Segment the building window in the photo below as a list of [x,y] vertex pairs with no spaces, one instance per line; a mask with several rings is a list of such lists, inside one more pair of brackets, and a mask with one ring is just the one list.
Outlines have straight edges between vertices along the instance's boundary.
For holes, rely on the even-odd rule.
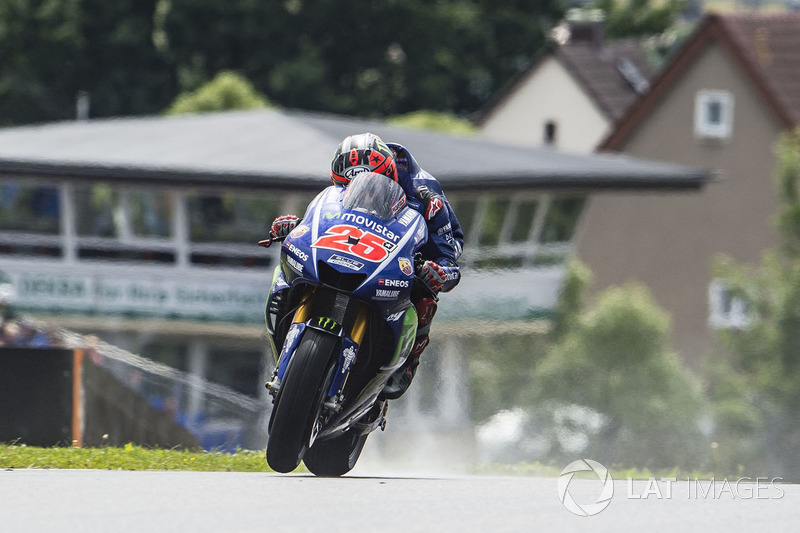
[[223,192],[218,194],[197,194],[187,196],[191,241],[197,243],[237,243],[252,244],[264,238],[271,222],[278,215],[279,199],[275,194],[255,194]]
[[695,101],[695,113],[694,122],[695,136],[700,139],[717,139],[722,140],[731,138],[733,119],[733,108],[734,100],[732,94],[726,91],[710,90],[702,90],[697,93]]
[[109,185],[79,186],[75,187],[73,196],[75,207],[76,230],[79,236],[96,237],[117,237],[122,233],[120,229],[123,219],[119,206],[119,193]]
[[709,323],[711,327],[716,329],[733,328],[745,328],[749,323],[749,307],[747,303],[743,298],[734,296],[731,292],[721,280],[713,280],[709,286]]
[[488,195],[478,198],[453,195],[452,204],[464,231],[466,242],[464,252],[460,259],[460,264],[480,269],[508,269],[524,267],[550,267],[562,265],[572,252],[572,241],[585,201],[585,196],[532,196],[524,194]]
[[513,243],[526,243],[529,239],[537,211],[539,202],[536,200],[528,200],[526,201],[521,201],[517,209],[516,217],[513,223],[509,239]]
[[150,238],[169,238],[172,232],[172,200],[171,195],[164,191],[128,191],[128,207],[130,211],[130,217],[132,234],[137,237]]
[[60,193],[58,188],[53,186],[39,186],[3,180],[0,184],[0,231],[16,231],[29,233],[50,234],[59,234],[60,206]]
[[577,225],[586,197],[578,196],[576,197],[568,197],[554,198],[551,202],[547,213],[545,219],[540,239],[542,243],[566,243],[570,242]]
[[499,244],[506,213],[511,201],[507,198],[488,198],[486,202],[486,209],[480,229],[479,236],[479,245],[484,246],[494,246]]
[[544,143],[550,145],[555,145],[557,138],[557,125],[555,121],[550,120],[544,123]]

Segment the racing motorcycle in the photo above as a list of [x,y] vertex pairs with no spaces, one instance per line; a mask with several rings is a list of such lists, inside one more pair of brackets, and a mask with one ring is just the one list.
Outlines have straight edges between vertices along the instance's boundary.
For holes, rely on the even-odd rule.
[[[363,172],[354,177],[347,188],[331,186],[322,191],[308,207],[304,216],[282,243],[279,265],[275,269],[266,307],[267,332],[277,366],[267,388],[274,401],[268,427],[267,462],[275,472],[292,472],[302,460],[311,472],[320,476],[340,476],[354,468],[370,432],[386,426],[387,401],[379,396],[393,373],[406,361],[416,335],[418,316],[411,299],[412,291],[425,291],[425,296],[437,300],[424,283],[415,282],[417,252],[429,237],[423,216],[407,206],[403,188],[384,175]],[[258,244],[269,246],[271,238]]]

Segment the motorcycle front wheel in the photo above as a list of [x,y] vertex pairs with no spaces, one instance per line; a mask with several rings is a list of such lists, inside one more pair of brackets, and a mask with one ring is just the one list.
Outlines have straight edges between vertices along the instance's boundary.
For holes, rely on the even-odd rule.
[[293,471],[299,464],[311,444],[324,400],[335,370],[334,351],[338,338],[326,333],[310,328],[305,331],[288,367],[275,403],[267,446],[266,457],[269,466],[277,472],[285,473]]
[[306,452],[303,461],[307,468],[315,475],[325,477],[336,477],[344,475],[354,467],[365,444],[368,434],[362,435],[353,429],[338,437],[317,442]]

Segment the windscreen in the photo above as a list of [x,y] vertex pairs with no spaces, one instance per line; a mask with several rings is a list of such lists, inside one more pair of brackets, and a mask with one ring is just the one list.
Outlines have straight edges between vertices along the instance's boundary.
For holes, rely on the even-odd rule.
[[406,196],[401,187],[391,179],[384,175],[373,173],[361,173],[352,179],[344,194],[342,202],[345,209],[361,211],[367,213],[383,220],[388,220],[396,216],[406,204]]

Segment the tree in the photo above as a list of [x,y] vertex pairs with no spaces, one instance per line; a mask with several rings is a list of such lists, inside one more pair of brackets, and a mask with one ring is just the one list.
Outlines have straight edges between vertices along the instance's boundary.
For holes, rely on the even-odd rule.
[[222,71],[215,78],[195,91],[181,94],[165,113],[169,115],[218,111],[251,109],[267,107],[269,103],[265,97],[257,93],[250,82],[236,73],[228,71]]
[[355,0],[343,3],[337,0],[289,0],[285,2],[255,2],[251,0],[171,0],[164,24],[170,57],[174,58],[182,90],[194,90],[214,73],[226,69],[240,71],[260,90],[282,106],[368,116],[387,116],[425,109],[463,114],[474,111],[515,74],[527,66],[544,44],[546,28],[563,14],[559,1],[501,0],[438,0],[430,3],[419,0]]
[[175,92],[169,61],[153,43],[155,12],[158,0],[120,0],[113,2],[101,0],[0,0],[0,56],[3,62],[0,71],[0,124],[9,124],[74,118],[76,96],[83,90],[91,96],[91,115],[100,116],[154,113],[165,106]]
[[179,93],[196,90],[219,72],[228,70],[240,73],[281,106],[365,116],[391,116],[421,110],[441,111],[463,116],[473,112],[533,60],[544,46],[546,30],[563,15],[560,0],[436,0],[430,3],[422,0],[289,0],[278,2],[241,0],[0,0],[0,55],[3,59],[0,83],[0,123],[16,123],[70,118],[74,115],[76,95],[83,90],[91,95],[91,116],[151,114],[165,108]]
[[40,121],[57,118],[68,118],[74,109],[74,99],[77,89],[76,80],[79,66],[76,61],[84,45],[81,28],[81,9],[79,0],[0,0],[0,103],[0,124],[5,125],[21,122]]
[[669,318],[665,311],[658,308],[645,288],[635,283],[611,288],[599,296],[597,302],[574,321],[544,359],[535,367],[529,399],[533,416],[530,432],[550,439],[545,456],[561,462],[574,459],[578,453],[607,464],[643,467],[671,467],[698,468],[704,460],[704,440],[699,429],[699,419],[704,409],[698,380],[684,367],[668,345]]
[[687,6],[686,0],[667,0],[658,3],[654,3],[648,0],[598,0],[595,6],[605,13],[605,34],[612,39],[641,36],[649,36],[661,34],[671,27],[675,22],[678,16]]
[[401,115],[387,117],[387,122],[397,125],[413,129],[430,130],[462,135],[470,135],[476,132],[475,126],[469,121],[465,119],[459,118],[450,113],[429,111],[422,110]]
[[709,387],[715,403],[735,401],[741,416],[733,419],[718,417],[716,430],[720,440],[732,440],[730,447],[744,451],[755,443],[759,453],[748,455],[765,457],[766,461],[749,463],[748,467],[789,479],[800,480],[800,387],[800,129],[780,135],[776,148],[778,160],[776,179],[781,208],[777,218],[781,241],[781,247],[766,252],[757,267],[740,266],[729,258],[719,258],[715,269],[732,297],[744,299],[749,309],[749,324],[741,329],[727,329],[720,332],[722,343],[732,352],[726,367],[719,371],[739,385],[741,392],[737,395],[725,393],[725,381],[711,378]]

